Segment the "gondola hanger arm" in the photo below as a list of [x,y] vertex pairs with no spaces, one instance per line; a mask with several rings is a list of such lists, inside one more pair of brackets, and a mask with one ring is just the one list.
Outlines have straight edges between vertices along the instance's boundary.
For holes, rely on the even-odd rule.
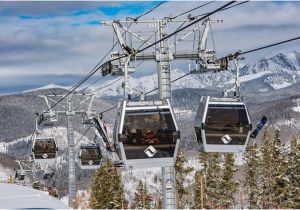
[[114,30],[117,37],[117,38],[122,50],[125,55],[127,54],[128,55],[132,55],[136,53],[134,49],[129,47],[126,43],[124,39],[123,38],[122,34],[120,30],[120,27],[122,27],[119,21],[113,21],[112,26]]

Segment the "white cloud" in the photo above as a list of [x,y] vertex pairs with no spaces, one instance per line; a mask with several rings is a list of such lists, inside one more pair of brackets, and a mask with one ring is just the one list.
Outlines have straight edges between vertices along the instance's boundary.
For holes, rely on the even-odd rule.
[[[52,15],[47,18],[27,19],[20,19],[19,15],[29,14],[42,15],[47,13],[47,5],[37,1],[35,7],[25,4],[19,4],[15,2],[10,4],[1,3],[0,12],[15,11],[9,15],[1,16],[0,23],[0,74],[45,74],[54,73],[58,74],[71,73],[87,73],[112,46],[112,28],[105,26],[87,25],[88,21],[102,20],[108,18],[104,14],[97,11],[82,16],[72,16],[68,14],[81,8],[92,10],[100,5],[111,4],[107,2],[86,3],[78,2],[61,2],[53,3],[48,9]],[[300,2],[249,2],[217,14],[213,17],[224,17],[224,23],[213,25],[215,43],[220,56],[240,49],[246,50],[299,35],[300,31],[299,23]],[[146,19],[163,17],[177,14],[204,3],[205,2],[167,2],[145,18]],[[280,52],[290,51],[299,49],[297,42],[283,45],[247,55],[245,62],[252,62],[262,57],[271,56]],[[224,2],[216,2],[191,13],[195,15],[204,13],[224,4]],[[114,19],[123,19],[130,14],[119,14]],[[118,1],[113,4],[120,4]],[[155,64],[151,67],[156,68]],[[58,15],[55,16],[55,10]]]

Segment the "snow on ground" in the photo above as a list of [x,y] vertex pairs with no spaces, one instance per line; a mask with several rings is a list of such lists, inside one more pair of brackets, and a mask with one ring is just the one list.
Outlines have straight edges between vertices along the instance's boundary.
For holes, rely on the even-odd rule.
[[64,205],[68,206],[68,195],[65,196],[60,199],[60,200]]
[[0,183],[0,207],[1,209],[32,208],[62,209],[66,209],[68,207],[65,205],[59,200],[48,195],[49,194],[41,191],[40,191],[24,186],[16,185],[14,184]]
[[294,110],[292,111],[299,112],[300,112],[300,106],[296,107],[291,108]]
[[243,155],[245,154],[242,153],[235,153],[235,164],[236,166],[240,166],[244,164],[245,164],[245,160],[243,159]]

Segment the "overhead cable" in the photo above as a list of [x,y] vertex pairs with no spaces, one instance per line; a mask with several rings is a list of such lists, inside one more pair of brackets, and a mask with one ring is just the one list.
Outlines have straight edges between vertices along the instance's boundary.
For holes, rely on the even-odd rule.
[[[71,94],[80,86],[86,81],[94,74],[100,69],[100,65],[103,61],[109,54],[114,48],[117,43],[107,52],[107,53],[94,67],[87,75],[85,78],[84,78],[79,82],[71,88],[70,88],[68,93],[58,101],[56,102],[58,103],[53,104],[50,108],[43,112],[43,114],[49,111],[62,101]],[[164,1],[163,1],[150,10],[143,14],[133,19],[139,19],[139,18],[144,16],[148,14],[153,11],[164,3],[166,2]],[[117,60],[118,60],[123,57],[121,57],[117,58],[110,61]],[[100,80],[99,78],[98,82]],[[122,56],[125,57],[127,56]]]
[[198,9],[210,4],[216,1],[214,0],[215,1],[211,1],[200,5],[187,11],[186,11],[175,16],[170,18],[172,20],[177,18],[183,15]]

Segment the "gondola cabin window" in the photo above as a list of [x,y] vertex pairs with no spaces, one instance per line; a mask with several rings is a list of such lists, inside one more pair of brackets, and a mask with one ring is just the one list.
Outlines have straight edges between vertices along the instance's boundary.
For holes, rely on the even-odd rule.
[[244,105],[235,105],[233,106],[213,104],[209,104],[206,117],[205,126],[204,128],[206,133],[206,144],[219,144],[240,145],[244,145],[246,142],[248,133],[250,128],[246,111]]
[[173,135],[176,129],[172,115],[169,109],[163,109],[159,110],[127,110],[125,114],[124,124],[122,134],[125,134],[126,138],[123,142],[125,153],[127,159],[144,159],[155,157],[153,158],[173,157],[175,149],[177,139]]

